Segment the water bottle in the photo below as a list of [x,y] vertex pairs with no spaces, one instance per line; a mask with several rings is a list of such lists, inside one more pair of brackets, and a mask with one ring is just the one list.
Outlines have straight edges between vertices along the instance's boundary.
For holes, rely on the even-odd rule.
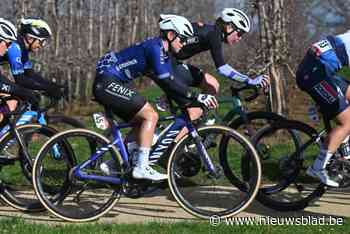
[[346,159],[350,159],[350,147],[349,140],[350,136],[347,136],[343,142],[341,144],[339,148],[340,153],[342,157]]
[[310,120],[314,123],[315,123],[315,124],[320,122],[320,119],[318,115],[318,111],[316,106],[312,105],[308,108],[308,115]]

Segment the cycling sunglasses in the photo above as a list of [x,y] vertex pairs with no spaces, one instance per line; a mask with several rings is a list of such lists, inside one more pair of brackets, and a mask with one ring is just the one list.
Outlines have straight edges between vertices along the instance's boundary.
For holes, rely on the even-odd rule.
[[180,41],[181,44],[186,45],[187,41],[187,38],[183,36],[179,35],[176,36],[179,37]]
[[234,30],[227,34],[227,36],[228,36],[234,32],[237,32],[238,37],[242,37],[246,32],[243,30],[235,26],[235,25],[231,23],[231,25],[233,29]]
[[38,40],[41,47],[43,47],[47,45],[48,43],[48,39],[43,38],[45,39],[41,39],[37,38],[37,40]]

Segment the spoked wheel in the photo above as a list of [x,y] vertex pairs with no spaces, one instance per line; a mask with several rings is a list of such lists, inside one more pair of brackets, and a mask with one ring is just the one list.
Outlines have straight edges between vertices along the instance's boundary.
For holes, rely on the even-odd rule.
[[[114,146],[108,148],[109,140],[101,135],[91,131],[83,129],[75,129],[63,132],[50,139],[43,147],[40,151],[35,161],[33,171],[33,182],[36,194],[44,206],[53,214],[63,219],[70,221],[79,222],[90,221],[98,218],[108,212],[117,202],[122,192],[122,181],[123,173],[120,154]],[[104,156],[95,161],[87,161],[91,155],[91,151],[89,146],[92,141]],[[113,174],[107,177],[101,169],[99,164],[113,159]],[[59,159],[52,157],[51,153],[56,145],[59,149],[61,156]],[[120,184],[115,184],[112,180],[120,177]],[[82,169],[78,172],[74,169],[84,164]],[[98,180],[99,176],[105,178],[105,181]],[[82,179],[83,175],[92,177]]]
[[[210,173],[207,168],[205,159],[200,156],[198,144],[188,135],[181,139],[174,147],[170,155],[168,166],[169,182],[169,186],[173,195],[180,206],[190,213],[198,217],[207,219],[214,215],[222,217],[228,217],[237,214],[246,208],[254,199],[259,187],[261,172],[259,159],[255,150],[249,142],[241,135],[230,128],[221,126],[208,126],[197,129],[202,139],[202,143],[214,165],[216,173],[214,174]],[[241,175],[241,159],[249,156],[250,165],[249,168],[251,171],[249,180],[244,180]],[[226,174],[227,168],[233,173],[236,181],[232,182],[232,178],[228,178]],[[225,144],[221,143],[225,140]]]
[[331,177],[335,177],[338,179],[339,187],[336,188],[332,187],[328,187],[329,190],[341,192],[346,192],[350,191],[350,160],[345,158],[339,157],[337,157],[333,159],[332,158],[330,163],[327,168],[328,168],[328,172]]
[[285,118],[282,116],[272,112],[257,111],[255,112],[248,112],[246,115],[246,120],[242,117],[232,120],[229,124],[230,127],[236,130],[240,133],[250,138],[254,136],[258,130],[264,127],[269,125],[274,122],[281,121],[283,121]]
[[262,129],[255,135],[252,141],[256,148],[261,159],[262,169],[262,175],[261,188],[256,199],[266,206],[279,211],[292,211],[304,209],[314,200],[320,197],[325,191],[325,186],[315,179],[306,174],[306,170],[313,162],[319,153],[322,142],[316,139],[317,133],[314,129],[298,121],[283,121]]
[[29,159],[24,156],[23,151],[21,147],[13,134],[9,132],[0,139],[0,153],[1,169],[0,173],[1,187],[1,198],[9,205],[19,210],[32,212],[45,210],[36,197],[33,189],[31,177],[32,173],[32,164],[41,146],[58,131],[44,126],[33,124],[29,124],[27,125],[23,125],[16,127],[17,130],[24,142],[27,148]]

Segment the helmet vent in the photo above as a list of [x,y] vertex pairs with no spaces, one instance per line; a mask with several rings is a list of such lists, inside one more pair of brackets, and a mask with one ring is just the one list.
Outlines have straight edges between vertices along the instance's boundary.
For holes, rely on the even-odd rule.
[[4,27],[3,30],[6,34],[11,35],[12,33],[12,32],[8,30],[8,29]]
[[240,20],[239,23],[245,27],[246,27],[246,25],[244,21]]
[[[191,31],[192,33],[192,30],[189,25],[185,25],[190,33]],[[189,34],[187,32],[184,33]],[[191,36],[190,34],[189,36]]]

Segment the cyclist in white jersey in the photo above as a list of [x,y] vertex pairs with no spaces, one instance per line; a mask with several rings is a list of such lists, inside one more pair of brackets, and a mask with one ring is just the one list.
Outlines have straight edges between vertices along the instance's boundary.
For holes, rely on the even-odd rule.
[[339,187],[339,183],[329,176],[326,170],[326,166],[332,156],[339,146],[350,134],[350,110],[349,106],[350,94],[349,83],[344,79],[338,76],[337,73],[341,68],[349,66],[350,46],[350,30],[346,33],[334,36],[328,36],[315,43],[310,47],[298,68],[296,76],[298,86],[310,95],[319,106],[322,114],[327,118],[336,120],[337,126],[333,128],[327,137],[324,147],[314,162],[312,166],[308,168],[307,172],[310,176],[317,177],[324,183],[330,186]]

